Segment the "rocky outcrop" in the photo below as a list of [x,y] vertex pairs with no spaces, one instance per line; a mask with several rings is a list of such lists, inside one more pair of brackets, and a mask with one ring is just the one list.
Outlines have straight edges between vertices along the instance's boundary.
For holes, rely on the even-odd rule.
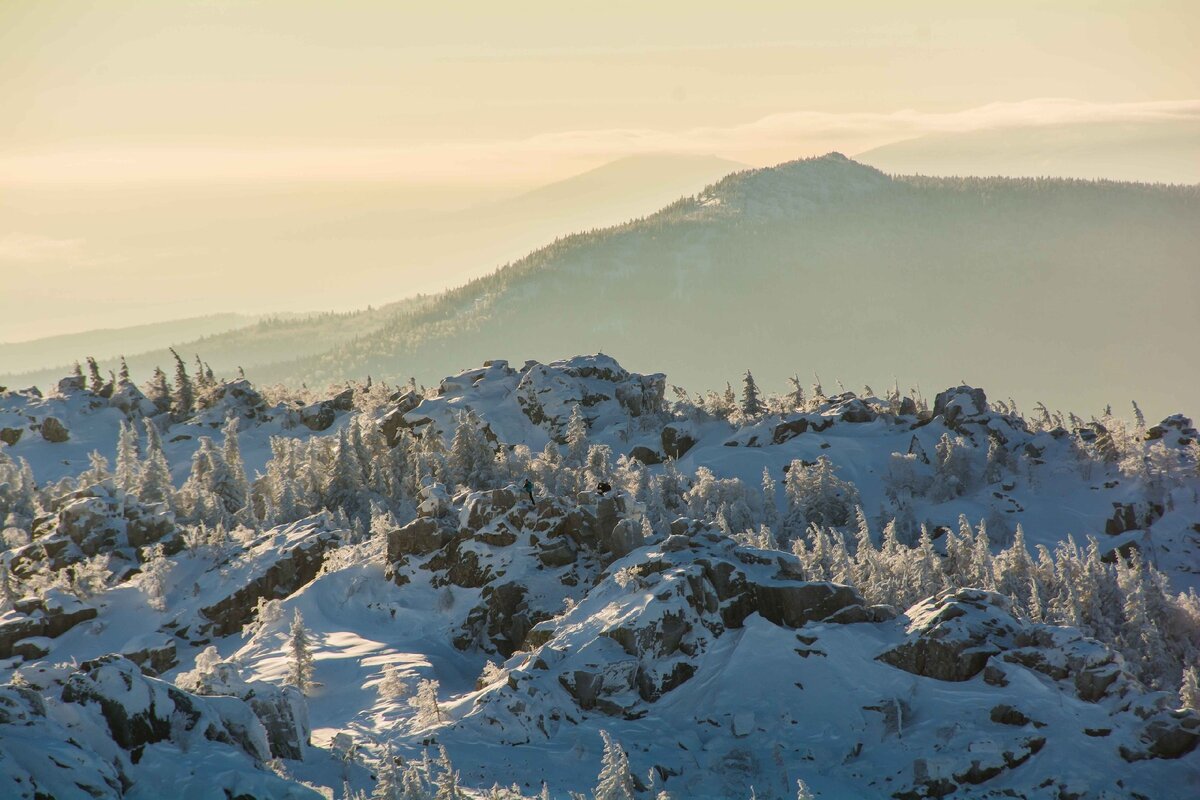
[[52,416],[47,416],[40,422],[40,432],[43,439],[48,442],[53,443],[62,443],[68,441],[70,437],[67,427],[58,419]]
[[944,594],[938,598],[925,601],[909,610],[908,641],[877,656],[880,660],[911,673],[945,681],[965,681],[980,673],[991,656],[1000,652],[1022,628],[1013,615],[1010,600],[996,593],[970,589],[966,589]]
[[317,432],[324,431],[331,427],[336,419],[336,410],[326,401],[321,401],[301,408],[298,413],[301,423],[310,430]]
[[272,757],[296,760],[302,760],[311,735],[304,698],[296,687],[278,685],[261,681],[248,681],[243,678],[240,667],[235,662],[219,662],[211,670],[196,679],[195,693],[202,696],[232,696],[242,700],[248,704],[264,728]]
[[663,427],[660,435],[662,451],[668,458],[679,459],[695,446],[697,442],[697,436],[691,428],[681,423],[673,423]]
[[62,689],[61,701],[94,710],[104,721],[114,742],[125,751],[136,751],[148,744],[180,740],[194,730],[206,739],[237,747],[257,762],[263,762],[271,757],[264,729],[248,707],[235,698],[215,698],[206,700],[181,690],[171,684],[143,675],[137,665],[121,656],[109,655],[82,664],[67,680]]
[[224,636],[241,631],[244,626],[252,620],[259,600],[286,597],[316,577],[328,553],[340,540],[340,533],[315,525],[309,520],[270,532],[252,547],[257,550],[270,553],[272,558],[262,560],[267,564],[241,582],[240,587],[219,601],[199,610],[203,620],[198,630],[218,636]]
[[11,657],[17,653],[17,643],[32,638],[56,638],[80,623],[96,618],[98,613],[94,607],[84,604],[73,596],[57,590],[51,590],[42,597],[16,601],[14,610],[0,619],[0,659]]

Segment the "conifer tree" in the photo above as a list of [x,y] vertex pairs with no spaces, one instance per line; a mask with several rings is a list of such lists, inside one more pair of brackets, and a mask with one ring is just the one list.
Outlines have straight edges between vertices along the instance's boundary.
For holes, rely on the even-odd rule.
[[636,790],[630,769],[627,755],[623,749],[603,728],[600,732],[603,742],[603,751],[601,771],[598,776],[598,782],[593,794],[594,800],[636,800]]
[[766,409],[761,399],[760,392],[752,374],[748,369],[744,375],[741,408],[742,414],[750,418],[754,418],[763,414]]
[[119,366],[118,379],[120,383],[125,384],[130,382],[130,375],[128,366],[125,358],[122,354],[119,358]]
[[803,410],[806,405],[805,393],[798,375],[795,375],[788,379],[792,387],[792,391],[790,392],[788,397],[790,406],[794,409]]
[[174,505],[174,489],[167,461],[162,449],[161,437],[155,424],[149,418],[142,421],[146,432],[146,449],[145,456],[140,472],[137,490],[140,499],[144,502],[163,503],[170,507]]
[[1200,712],[1200,669],[1195,666],[1189,666],[1184,669],[1179,694],[1181,707],[1187,709]]
[[438,700],[439,682],[431,679],[422,679],[418,683],[414,694],[409,698],[408,703],[415,711],[414,723],[419,729],[442,721],[440,706]]
[[329,478],[324,490],[326,507],[330,509],[342,509],[349,515],[356,515],[359,510],[360,498],[363,488],[361,473],[357,459],[352,451],[346,429],[342,428],[339,432],[332,466],[329,472]]
[[195,408],[195,397],[192,381],[181,358],[173,349],[169,349],[176,362],[174,386],[171,396],[171,410],[174,417],[178,420],[184,420],[191,416]]
[[574,404],[566,429],[566,437],[567,449],[565,455],[565,463],[569,466],[577,469],[584,467],[588,446],[588,429],[586,419],[579,404]]
[[246,506],[250,490],[241,454],[238,432],[239,418],[231,415],[222,430],[223,436],[223,444],[221,454],[227,470],[228,479],[223,488],[222,497],[228,511],[235,513],[240,511]]
[[435,763],[438,769],[438,775],[436,783],[437,789],[434,800],[463,800],[463,796],[459,788],[459,773],[454,769],[444,746],[439,745],[438,757]]
[[151,378],[144,387],[144,392],[147,398],[152,402],[159,413],[170,411],[172,400],[172,391],[165,374],[157,365]]
[[396,769],[395,758],[391,743],[387,742],[384,754],[377,772],[377,780],[371,795],[372,800],[401,800],[401,781]]
[[311,652],[310,633],[305,629],[303,618],[300,610],[296,608],[291,626],[288,648],[288,673],[285,679],[285,684],[294,686],[303,694],[308,694],[312,686],[314,667],[314,659]]
[[121,420],[116,453],[115,476],[116,484],[123,492],[131,494],[136,492],[140,481],[141,471],[138,455],[138,439],[136,430],[132,423]]
[[98,365],[96,361],[93,357],[89,356],[85,359],[88,367],[88,387],[94,394],[100,394],[104,386],[104,382],[99,371]]

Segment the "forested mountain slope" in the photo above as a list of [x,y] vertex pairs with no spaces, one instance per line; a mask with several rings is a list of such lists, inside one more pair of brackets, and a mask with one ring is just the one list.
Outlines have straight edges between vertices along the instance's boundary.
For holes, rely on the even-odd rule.
[[943,383],[976,381],[980,372],[1025,397],[1036,385],[1047,403],[1077,407],[1107,389],[1122,404],[1131,396],[1155,410],[1174,410],[1200,391],[1200,378],[1177,364],[1180,344],[1200,337],[1200,319],[1190,304],[1200,292],[1200,189],[1062,180],[892,178],[838,155],[731,175],[703,193],[635,223],[566,238],[488,276],[394,317],[380,330],[335,346],[323,354],[260,369],[261,378],[324,382],[354,374],[431,379],[442,365],[468,366],[489,357],[553,358],[565,351],[607,351],[638,369],[665,369],[678,381],[696,387],[717,387],[750,365],[762,374],[786,375],[800,369],[859,383],[914,376]]

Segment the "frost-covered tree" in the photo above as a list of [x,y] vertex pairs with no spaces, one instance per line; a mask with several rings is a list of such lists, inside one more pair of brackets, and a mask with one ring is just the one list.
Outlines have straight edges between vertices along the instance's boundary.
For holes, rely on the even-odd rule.
[[372,800],[401,800],[403,791],[400,776],[396,769],[395,756],[390,742],[388,742],[376,772],[377,780],[371,795]]
[[936,447],[937,463],[930,493],[931,498],[940,503],[962,495],[970,488],[972,477],[969,448],[961,437],[952,437],[948,434],[943,434]]
[[479,418],[473,411],[469,410],[457,415],[457,425],[447,458],[447,466],[451,482],[477,489],[485,488],[493,482],[493,475],[495,454],[482,431]]
[[464,796],[459,788],[459,773],[454,769],[444,745],[439,745],[437,758],[435,764],[437,769],[436,788],[435,800],[463,800]]
[[585,465],[588,447],[588,424],[580,406],[577,402],[573,407],[565,431],[566,450],[564,454],[564,464],[577,469]]
[[137,491],[140,500],[145,503],[165,503],[170,509],[174,503],[174,489],[167,460],[163,452],[161,439],[157,426],[150,419],[144,419],[146,437],[145,457],[140,469]]
[[131,494],[137,491],[141,476],[141,467],[138,450],[138,438],[136,430],[132,423],[121,420],[116,453],[115,480],[117,485],[123,492]]
[[747,370],[743,379],[743,389],[740,409],[743,415],[751,419],[758,417],[767,410],[762,400],[760,391],[751,372]]
[[189,376],[183,360],[173,349],[169,349],[175,361],[175,375],[173,388],[171,394],[171,412],[175,419],[184,420],[191,416],[195,409],[195,395],[192,380]]
[[341,509],[349,515],[356,515],[360,509],[361,497],[364,488],[362,481],[361,469],[348,437],[347,430],[344,428],[339,432],[327,483],[324,488],[325,504],[328,509]]
[[414,725],[418,728],[423,728],[441,722],[442,718],[440,707],[438,700],[439,681],[431,679],[421,679],[418,683],[415,691],[408,701],[409,706],[414,710]]
[[838,478],[829,459],[822,454],[814,465],[806,465],[798,460],[791,461],[784,486],[788,509],[783,528],[789,539],[802,535],[809,525],[840,526],[848,523],[860,501],[857,489],[853,483]]
[[764,467],[761,481],[763,510],[762,515],[762,524],[772,531],[779,526],[779,514],[777,504],[777,482],[772,478],[769,468]]
[[142,566],[141,585],[150,607],[158,611],[164,611],[166,607],[167,582],[174,563],[167,558],[162,544],[156,544],[142,550],[143,562]]
[[172,391],[166,376],[162,369],[156,366],[150,379],[143,388],[144,395],[152,402],[159,413],[170,411],[172,400]]
[[593,795],[594,800],[636,800],[636,790],[627,755],[621,746],[604,730],[600,731],[603,742],[602,766]]
[[314,660],[311,650],[311,636],[304,626],[304,622],[300,610],[296,608],[290,630],[288,645],[288,669],[285,684],[294,686],[303,694],[308,694],[312,686],[314,670]]
[[220,494],[227,510],[234,514],[245,508],[249,495],[249,486],[241,453],[238,433],[239,419],[235,416],[230,416],[222,430],[223,442],[221,453],[228,475],[227,481],[221,488]]
[[1179,694],[1181,707],[1195,711],[1200,711],[1200,669],[1195,666],[1189,666],[1184,669]]
[[380,698],[388,700],[400,700],[408,696],[410,692],[410,687],[400,667],[393,664],[384,666],[382,677],[377,687]]

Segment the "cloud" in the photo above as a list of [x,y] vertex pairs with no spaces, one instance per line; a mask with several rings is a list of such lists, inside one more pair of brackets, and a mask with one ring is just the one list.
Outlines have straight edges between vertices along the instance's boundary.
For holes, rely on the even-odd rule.
[[1200,100],[1106,103],[1060,98],[1040,98],[1016,102],[994,103],[959,111],[933,112],[905,109],[887,113],[798,111],[774,114],[740,125],[669,130],[646,128],[595,129],[548,133],[522,139],[441,141],[394,147],[328,146],[252,146],[228,148],[158,146],[126,150],[86,150],[0,156],[0,179],[12,182],[193,182],[297,180],[324,181],[396,181],[411,184],[465,185],[534,184],[607,160],[633,154],[658,153],[715,154],[759,165],[831,150],[853,153],[924,134],[1085,124],[1200,122]]
[[59,239],[33,234],[12,233],[0,236],[0,263],[10,263],[29,264],[57,260],[80,254],[81,244],[78,240],[68,239]]

